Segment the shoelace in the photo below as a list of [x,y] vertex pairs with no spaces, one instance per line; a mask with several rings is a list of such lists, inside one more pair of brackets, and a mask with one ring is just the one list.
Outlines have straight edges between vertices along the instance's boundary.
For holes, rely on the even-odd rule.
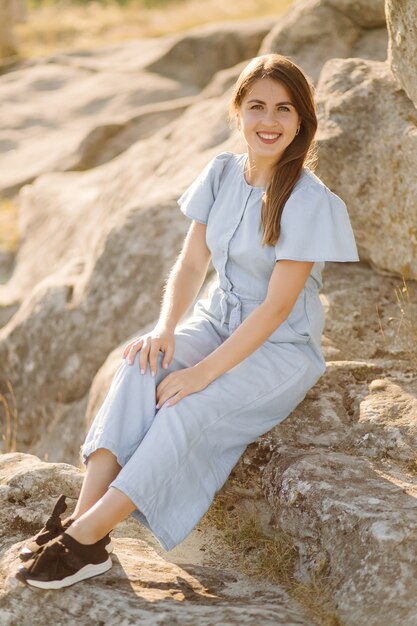
[[57,533],[59,534],[63,532],[63,528],[60,516],[67,508],[65,501],[65,496],[62,494],[56,503],[51,515],[48,519],[45,524],[45,530],[41,531],[38,536],[43,535],[48,531],[53,533]]
[[45,528],[49,531],[55,532],[58,531],[62,531],[62,523],[59,517],[57,518],[50,517],[47,521],[45,525]]

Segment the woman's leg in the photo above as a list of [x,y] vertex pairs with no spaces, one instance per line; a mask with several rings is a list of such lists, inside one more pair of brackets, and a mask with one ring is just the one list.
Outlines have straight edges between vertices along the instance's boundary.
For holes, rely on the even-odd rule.
[[[175,354],[168,369],[162,371],[161,362],[164,355],[160,352],[156,378],[152,378],[148,366],[146,375],[139,374],[137,353],[134,365],[127,365],[125,361],[119,366],[107,396],[92,425],[82,448],[82,458],[87,467],[86,474],[78,502],[72,518],[76,520],[65,532],[84,544],[94,543],[103,537],[131,513],[136,510],[138,515],[145,516],[127,495],[117,487],[109,487],[121,470],[138,450],[142,441],[158,413],[155,409],[155,391],[160,382],[172,371],[194,365],[218,346],[221,340],[208,321],[202,319],[183,327],[179,327],[176,332],[176,347]],[[140,478],[140,473],[134,476],[135,484]]]
[[75,520],[79,518],[95,504],[106,492],[110,484],[120,472],[121,468],[117,461],[115,456],[107,449],[103,448],[99,448],[91,454],[89,456],[85,475],[79,497],[74,511],[70,517]]
[[80,542],[87,544],[94,543],[103,537],[136,508],[132,501],[120,491],[114,488],[108,489],[110,484],[122,469],[115,457],[108,449],[100,448],[89,455],[86,472],[76,507],[71,517],[75,521],[66,532]]
[[96,542],[102,538],[116,526],[120,522],[138,507],[123,493],[117,489],[112,487],[90,508],[75,521],[65,532],[81,543],[86,544],[91,544]]

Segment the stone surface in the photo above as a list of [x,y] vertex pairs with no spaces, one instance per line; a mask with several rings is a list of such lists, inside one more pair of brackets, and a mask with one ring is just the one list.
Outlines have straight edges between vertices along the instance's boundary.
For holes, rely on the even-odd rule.
[[388,59],[392,70],[399,84],[406,92],[417,108],[417,3],[413,0],[386,0],[387,25],[389,36]]
[[261,53],[274,52],[290,56],[316,83],[324,63],[331,58],[360,57],[381,60],[386,59],[387,43],[383,0],[374,0],[370,3],[365,1],[344,0],[342,3],[335,0],[301,0],[292,5],[289,11],[279,19],[274,27],[262,42]]
[[361,27],[366,29],[384,26],[386,22],[385,11],[385,4],[384,0],[324,0],[324,3],[329,6],[333,7],[357,23]]
[[417,167],[417,114],[413,105],[404,93],[397,88],[387,63],[357,59],[335,59],[328,62],[323,69],[317,89],[317,97],[319,113],[319,174],[330,188],[340,195],[347,204],[358,244],[361,259],[369,262],[380,271],[402,273],[411,278],[417,278],[417,189],[414,173]]
[[[18,311],[0,332],[0,381],[10,380],[17,399],[19,417],[18,438],[19,449],[35,446],[49,428],[55,429],[59,420],[70,414],[73,403],[80,403],[87,393],[96,372],[114,347],[155,320],[158,314],[162,285],[177,255],[189,222],[178,209],[176,199],[213,155],[224,148],[220,145],[231,133],[225,113],[227,107],[225,98],[199,101],[184,113],[179,124],[173,125],[140,142],[118,158],[88,172],[46,175],[22,191],[22,222],[23,240],[17,256],[14,274],[1,291],[4,306],[9,306],[28,292]],[[201,133],[201,115],[205,117],[205,134]],[[79,200],[74,204],[74,189]]]
[[[10,380],[17,398],[18,414],[18,446],[35,445],[38,439],[61,418],[61,408],[82,400],[89,388],[93,376],[112,348],[135,331],[150,323],[158,314],[162,284],[177,251],[184,232],[184,222],[178,219],[176,227],[169,221],[173,203],[165,205],[153,204],[148,196],[148,206],[127,213],[104,239],[96,243],[96,256],[86,260],[87,269],[84,275],[76,272],[71,266],[46,279],[33,290],[10,321],[0,332],[0,351],[2,355],[1,381]],[[153,244],[155,236],[165,242],[163,255]]]
[[402,625],[413,626],[417,616],[414,599],[417,589],[414,554],[417,546],[417,476],[403,476],[401,481],[381,471],[371,462],[351,455],[319,449],[304,451],[284,446],[275,450],[264,474],[265,489],[269,500],[276,513],[276,522],[296,539],[300,554],[298,573],[300,580],[308,580],[314,575],[329,577],[342,623],[351,626],[363,624],[388,626],[400,620]]
[[[113,568],[103,575],[64,590],[40,592],[24,585],[13,577],[20,561],[17,554],[24,542],[42,527],[60,493],[68,494],[68,515],[73,510],[82,479],[82,473],[69,465],[44,463],[34,456],[16,453],[0,456],[0,532],[2,540],[0,550],[0,622],[6,626],[18,623],[24,626],[40,626],[53,622],[59,626],[68,626],[68,619],[83,626],[89,624],[123,625],[141,623],[149,626],[157,624],[186,624],[191,626],[217,624],[281,626],[315,626],[305,614],[278,586],[248,578],[233,565],[233,557],[219,539],[198,528],[193,531],[193,537],[187,538],[188,550],[185,546],[166,552],[152,540],[150,533],[133,518],[119,525],[112,535],[115,550],[112,554]],[[205,553],[210,543],[218,544],[218,564],[212,564]],[[28,604],[33,607],[28,613]]]
[[205,25],[189,31],[176,37],[169,49],[156,60],[146,66],[146,70],[174,78],[184,84],[190,83],[203,88],[208,84],[216,72],[233,66],[242,61],[256,56],[259,48],[260,40],[273,26],[275,21],[272,17],[253,21],[243,21],[223,22]]
[[84,53],[60,54],[35,62],[23,64],[20,70],[3,76],[0,85],[0,192],[4,195],[13,194],[24,184],[32,181],[44,172],[85,169],[109,160],[122,152],[142,137],[150,136],[180,116],[195,95],[208,84],[217,71],[223,70],[255,55],[261,41],[272,26],[272,19],[262,19],[247,23],[232,22],[220,25],[207,25],[179,35],[172,35],[152,40],[139,40]]
[[[107,143],[140,116],[149,116],[149,102],[157,103],[196,94],[196,88],[191,85],[183,85],[172,79],[141,71],[115,71],[110,69],[94,72],[86,68],[45,63],[7,74],[2,79],[0,89],[2,102],[0,139],[2,148],[0,188],[3,195],[9,195],[44,172],[72,169],[86,165],[91,161],[91,142],[95,140],[97,150],[101,149],[107,138]],[[157,108],[153,115],[154,128],[163,123],[166,112],[159,116]],[[126,136],[122,146],[125,150],[131,144]],[[176,109],[171,107],[172,115],[181,113],[181,107]],[[113,150],[112,156],[117,155],[117,150]],[[34,151],[38,158],[32,159]],[[137,129],[132,138],[139,133]]]

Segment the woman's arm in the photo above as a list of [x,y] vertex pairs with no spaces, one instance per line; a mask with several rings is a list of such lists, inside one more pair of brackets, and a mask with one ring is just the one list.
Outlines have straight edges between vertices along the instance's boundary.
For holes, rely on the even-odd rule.
[[181,318],[198,295],[206,275],[211,256],[205,240],[206,226],[193,220],[187,234],[181,251],[170,272],[164,288],[161,309],[157,325],[173,331]]
[[268,292],[264,302],[251,313],[232,334],[227,340],[195,366],[209,383],[236,365],[256,350],[289,315],[310,273],[313,263],[287,260],[281,260],[276,263],[269,282]]

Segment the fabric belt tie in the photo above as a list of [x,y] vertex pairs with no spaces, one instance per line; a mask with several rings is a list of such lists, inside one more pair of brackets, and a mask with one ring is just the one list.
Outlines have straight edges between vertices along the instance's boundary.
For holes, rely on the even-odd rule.
[[232,305],[229,321],[229,330],[232,332],[239,326],[242,320],[242,302],[233,292],[221,290],[220,304],[222,315],[221,323],[224,324],[226,320],[228,311],[228,304]]

